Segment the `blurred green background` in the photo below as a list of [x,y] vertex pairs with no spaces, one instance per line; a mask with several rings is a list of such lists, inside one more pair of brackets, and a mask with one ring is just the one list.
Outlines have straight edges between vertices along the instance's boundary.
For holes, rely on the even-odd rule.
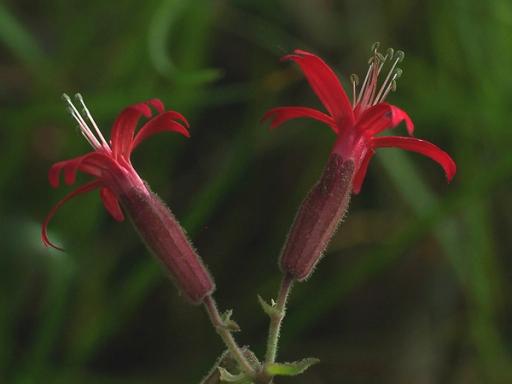
[[0,263],[0,383],[197,383],[223,349],[203,310],[186,304],[150,256],[128,223],[115,223],[105,212],[96,193],[75,200],[64,206],[50,226],[50,237],[67,248],[66,254],[44,249],[39,238],[40,224],[49,209],[69,188],[50,189],[46,176],[52,163],[89,151],[60,99],[62,92],[82,94],[106,134],[119,111],[129,104],[158,96],[171,108],[181,112],[191,121],[191,140],[168,134],[147,141],[133,156],[138,171],[179,217],[217,280],[219,307],[232,309],[243,330],[237,339],[263,354],[267,323],[255,296],[273,297],[280,279],[276,259],[297,206],[320,174],[334,138],[329,129],[315,122],[296,121],[271,134],[259,121],[265,110],[276,105],[320,105],[295,66],[279,63],[279,57],[295,48],[310,50],[327,59],[345,81],[352,72],[364,74],[371,44],[375,41],[407,52],[398,89],[388,100],[406,109],[416,123],[417,136],[432,141],[451,153],[459,166],[454,182],[448,186],[438,165],[420,156],[393,150],[381,150],[374,159],[361,194],[353,198],[350,213],[313,277],[294,291],[282,335],[280,357],[288,361],[314,355],[323,361],[302,376],[278,383],[512,383],[511,239],[512,217],[512,128],[509,121],[512,107],[512,3],[508,0],[367,1],[363,0],[256,0],[42,1],[15,0],[0,2],[0,228],[2,247]]

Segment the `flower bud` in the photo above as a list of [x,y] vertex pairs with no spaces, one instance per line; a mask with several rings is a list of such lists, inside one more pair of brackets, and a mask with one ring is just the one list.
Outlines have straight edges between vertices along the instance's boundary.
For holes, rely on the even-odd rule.
[[297,280],[302,281],[308,278],[321,257],[347,210],[352,188],[352,182],[354,171],[354,162],[350,160],[345,160],[339,155],[332,153],[320,179],[309,193],[299,209],[291,228],[280,258],[279,264],[283,273],[288,274]]
[[148,189],[132,188],[119,195],[119,199],[124,207],[145,243],[169,273],[176,286],[188,300],[195,304],[201,303],[203,299],[214,291],[215,287],[213,280],[205,266],[189,241],[183,229],[167,206],[161,201],[159,197]]

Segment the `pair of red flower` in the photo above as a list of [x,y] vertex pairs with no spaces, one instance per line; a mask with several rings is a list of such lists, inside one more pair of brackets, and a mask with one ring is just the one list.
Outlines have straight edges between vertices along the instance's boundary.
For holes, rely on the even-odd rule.
[[[411,137],[385,136],[380,138],[376,135],[405,121],[409,135],[413,134],[413,124],[406,112],[383,101],[396,86],[396,80],[402,72],[396,65],[403,59],[403,52],[388,50],[385,56],[377,51],[378,46],[374,46],[368,72],[358,92],[358,77],[352,76],[353,98],[351,102],[331,68],[321,59],[313,54],[298,50],[282,59],[296,62],[328,113],[305,107],[278,107],[267,112],[263,118],[271,121],[271,129],[276,127],[288,120],[303,117],[312,118],[328,125],[337,136],[327,168],[319,184],[324,190],[339,191],[339,198],[329,202],[321,190],[314,190],[301,208],[306,213],[299,215],[291,231],[288,256],[285,248],[281,261],[281,268],[299,280],[306,278],[319,257],[308,256],[311,260],[298,267],[297,260],[288,264],[289,259],[298,258],[295,250],[300,242],[315,243],[311,252],[316,255],[324,250],[345,208],[335,205],[346,205],[350,192],[359,193],[369,162],[378,147],[395,147],[420,153],[439,163],[444,170],[447,178],[451,180],[456,171],[455,163],[448,154],[429,142]],[[59,184],[59,177],[63,172],[65,184],[73,184],[78,171],[93,176],[93,181],[83,185],[67,195],[52,208],[42,225],[42,240],[46,245],[59,248],[48,240],[47,229],[49,221],[63,204],[75,196],[98,189],[106,210],[118,221],[125,219],[119,202],[130,215],[147,242],[152,230],[160,233],[150,241],[160,243],[165,235],[157,227],[175,220],[167,209],[152,193],[134,170],[130,160],[131,153],[143,140],[156,133],[167,131],[176,132],[189,137],[187,121],[180,113],[165,110],[162,102],[156,99],[130,106],[123,110],[113,125],[110,141],[106,142],[79,94],[76,97],[84,112],[78,112],[69,97],[65,96],[71,113],[78,123],[81,132],[95,150],[80,157],[54,164],[49,171],[50,184],[56,188]],[[213,290],[213,283],[198,257],[192,249],[178,224],[179,230],[167,234],[174,244],[171,248],[161,244],[148,244],[160,259],[164,258],[174,278],[188,268],[203,281],[196,287],[190,287],[185,293],[195,301],[199,301]],[[159,253],[177,251],[194,256],[185,267],[172,261],[173,257]],[[318,226],[318,213],[326,209],[337,213],[323,224]],[[379,75],[387,61],[390,65],[389,73],[379,88],[378,83]],[[135,133],[139,121],[143,116],[150,119]],[[318,239],[314,239],[309,235],[304,237],[305,231],[318,231]],[[152,107],[156,112],[156,116],[152,117]]]

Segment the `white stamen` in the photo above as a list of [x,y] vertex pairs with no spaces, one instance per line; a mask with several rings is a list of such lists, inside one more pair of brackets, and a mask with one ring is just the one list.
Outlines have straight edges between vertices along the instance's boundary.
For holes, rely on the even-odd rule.
[[375,104],[379,103],[385,100],[385,99],[391,90],[395,90],[396,88],[396,82],[397,74],[395,74],[390,82],[380,100],[376,100],[376,102]]
[[370,74],[373,66],[373,62],[371,62],[369,67],[362,85],[360,89],[360,92],[357,100],[357,104],[360,102],[365,90],[369,77]]
[[392,48],[388,48],[386,52],[386,54],[379,67],[379,75],[385,63],[388,58],[392,59],[394,54],[394,49]]
[[378,69],[379,59],[377,53],[372,59],[373,61],[372,70],[370,74],[369,81],[365,90],[364,89],[364,94],[361,101],[361,107],[365,108],[372,105],[372,101],[374,98],[376,85],[378,80]]
[[359,82],[359,78],[356,74],[352,74],[350,77],[352,85],[353,96],[352,103],[352,107],[354,108],[356,104],[357,94],[357,90],[356,88]]
[[[395,52],[392,48],[388,48],[385,56],[378,52],[379,43],[375,43],[372,47],[372,55],[368,61],[369,67],[361,87],[358,94],[356,88],[357,84],[352,81],[353,93],[353,107],[358,106],[363,110],[384,101],[388,94],[396,89],[396,80],[401,76],[402,70],[396,66],[403,60],[405,55],[404,52],[399,50]],[[388,59],[391,61],[389,70],[385,79],[380,87],[378,87],[378,78]]]
[[375,100],[379,100],[379,99],[387,85],[387,83],[393,74],[393,72],[396,66],[400,59],[400,57],[397,57],[394,62],[389,71],[387,76],[384,81],[377,95]]
[[89,143],[96,149],[102,147],[96,138],[95,138],[90,129],[76,108],[67,94],[63,94],[63,98],[68,104],[68,109],[73,117],[78,123],[81,131],[87,138]]
[[82,105],[83,111],[89,120],[92,124],[103,146],[107,149],[109,149],[109,146],[107,142],[98,127],[90,112],[86,106],[83,99],[82,94],[78,93],[74,95],[76,96],[75,97],[80,103]]
[[68,110],[77,122],[81,133],[86,139],[93,148],[97,149],[101,148],[110,149],[106,141],[92,117],[89,111],[85,105],[82,98],[80,94],[78,94],[75,96],[82,105],[84,112],[84,114],[89,120],[92,124],[101,141],[101,143],[90,128],[82,115],[77,109],[73,103],[68,95],[64,93],[62,97],[68,105]]

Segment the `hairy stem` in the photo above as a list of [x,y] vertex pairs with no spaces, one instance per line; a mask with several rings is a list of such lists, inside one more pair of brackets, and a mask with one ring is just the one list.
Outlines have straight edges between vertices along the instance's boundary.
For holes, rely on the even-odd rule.
[[285,274],[282,280],[275,308],[275,313],[271,315],[267,345],[265,363],[268,364],[274,363],[277,355],[278,343],[282,322],[285,316],[287,299],[292,287],[294,279],[291,275]]
[[255,377],[256,373],[255,369],[253,368],[244,355],[241,349],[236,342],[231,332],[227,329],[225,324],[221,317],[214,299],[210,294],[203,299],[205,308],[215,329],[227,347],[231,355],[238,363],[243,372],[252,378]]

